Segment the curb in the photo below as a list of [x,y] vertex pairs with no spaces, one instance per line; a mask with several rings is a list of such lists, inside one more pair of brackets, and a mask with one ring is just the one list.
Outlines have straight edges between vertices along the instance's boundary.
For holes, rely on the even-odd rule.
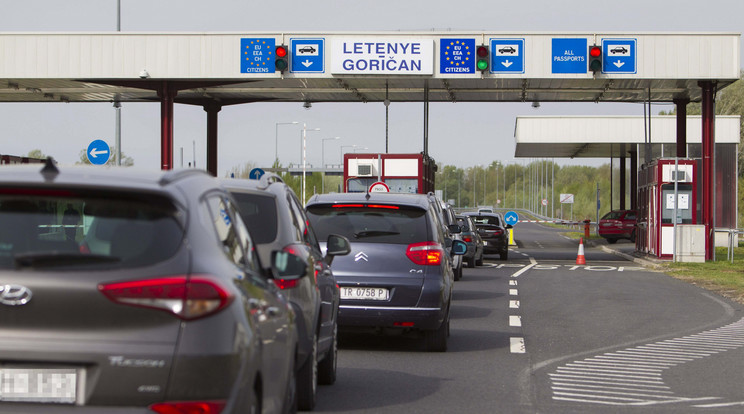
[[619,256],[627,260],[632,261],[645,267],[650,267],[656,270],[660,270],[664,268],[663,265],[652,261],[641,258],[636,257],[610,248],[604,245],[599,246],[603,251]]

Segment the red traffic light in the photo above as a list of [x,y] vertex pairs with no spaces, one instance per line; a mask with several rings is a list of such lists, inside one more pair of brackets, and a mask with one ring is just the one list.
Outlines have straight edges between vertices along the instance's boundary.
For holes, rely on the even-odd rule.
[[282,45],[283,46],[277,46],[276,49],[276,56],[281,58],[287,56],[287,47]]
[[282,72],[286,71],[288,67],[288,49],[286,45],[278,45],[275,49],[275,70]]
[[602,70],[602,50],[601,46],[595,45],[590,46],[588,51],[589,57],[588,66],[591,71],[596,74],[598,72]]
[[596,45],[590,47],[589,54],[592,57],[600,57],[602,52],[600,46],[596,46]]
[[488,56],[489,52],[489,50],[487,46],[480,45],[482,46],[478,46],[477,49],[476,53],[479,58],[483,58]]

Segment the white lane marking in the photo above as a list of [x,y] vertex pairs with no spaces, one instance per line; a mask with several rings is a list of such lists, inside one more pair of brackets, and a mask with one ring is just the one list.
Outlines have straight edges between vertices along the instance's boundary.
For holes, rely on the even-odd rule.
[[518,285],[518,281],[516,280],[510,280],[509,283],[510,286],[516,286]]
[[[511,275],[512,278],[516,278],[520,276],[522,274],[536,265],[537,263],[535,262],[521,269],[515,273]],[[535,260],[534,259],[530,257],[531,260]]]
[[525,353],[526,351],[525,343],[524,342],[524,338],[518,337],[511,337],[510,340],[510,349],[511,353]]
[[[712,356],[732,349],[744,347],[744,322],[743,318],[738,321],[723,327],[679,338],[671,339],[602,354],[565,364],[556,368],[554,372],[548,373],[553,391],[553,399],[595,404],[640,406],[675,403],[687,403],[722,399],[714,396],[696,398],[692,398],[661,394],[669,392],[660,390],[671,389],[664,384],[663,377],[665,371],[685,363]],[[744,405],[744,402],[721,402],[713,404],[695,405],[693,407],[708,408]],[[655,388],[649,395],[648,387]]]
[[514,309],[519,309],[520,307],[520,301],[518,300],[510,300],[509,303],[509,308]]
[[512,296],[518,296],[518,289],[509,289],[509,295]]
[[515,315],[510,315],[509,318],[509,326],[514,327],[521,327],[522,325],[521,320],[521,316]]
[[738,405],[744,406],[744,401],[738,401],[740,402],[735,402],[723,403],[711,404],[695,405],[692,407],[701,408],[716,408],[725,407],[740,406]]

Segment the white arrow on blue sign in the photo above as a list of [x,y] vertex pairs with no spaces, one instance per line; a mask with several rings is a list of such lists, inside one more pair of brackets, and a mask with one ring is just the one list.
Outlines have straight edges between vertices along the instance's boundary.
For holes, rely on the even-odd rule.
[[512,226],[517,224],[519,220],[518,215],[516,212],[512,211],[508,211],[504,216],[505,223]]
[[490,73],[524,73],[525,69],[524,64],[524,39],[490,39],[491,61]]
[[102,165],[107,163],[110,157],[110,149],[108,145],[105,141],[101,140],[93,140],[89,145],[86,152],[87,157],[91,164],[98,165]]
[[249,173],[249,178],[257,180],[261,178],[265,173],[264,169],[258,168],[253,168]]
[[290,53],[291,57],[290,62],[291,67],[290,71],[294,73],[324,73],[324,38],[307,39],[309,38],[295,39],[290,40]]
[[636,56],[636,39],[602,39],[603,59],[603,64],[602,73],[637,73]]

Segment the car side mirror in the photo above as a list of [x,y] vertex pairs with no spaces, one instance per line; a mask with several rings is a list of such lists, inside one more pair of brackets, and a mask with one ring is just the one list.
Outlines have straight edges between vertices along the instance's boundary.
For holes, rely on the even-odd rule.
[[326,255],[324,259],[327,264],[331,265],[332,261],[335,256],[340,256],[347,255],[351,252],[350,241],[345,237],[340,235],[334,234],[329,234],[326,244]]
[[457,234],[461,233],[462,230],[460,226],[456,224],[451,224],[453,225],[449,225],[448,228],[451,234]]
[[467,251],[467,245],[465,242],[458,240],[454,240],[452,243],[452,254],[455,255],[464,255]]
[[288,252],[287,251],[272,251],[272,264],[271,268],[274,279],[287,279],[291,280],[301,278],[307,275],[307,265],[303,259],[298,256]]

